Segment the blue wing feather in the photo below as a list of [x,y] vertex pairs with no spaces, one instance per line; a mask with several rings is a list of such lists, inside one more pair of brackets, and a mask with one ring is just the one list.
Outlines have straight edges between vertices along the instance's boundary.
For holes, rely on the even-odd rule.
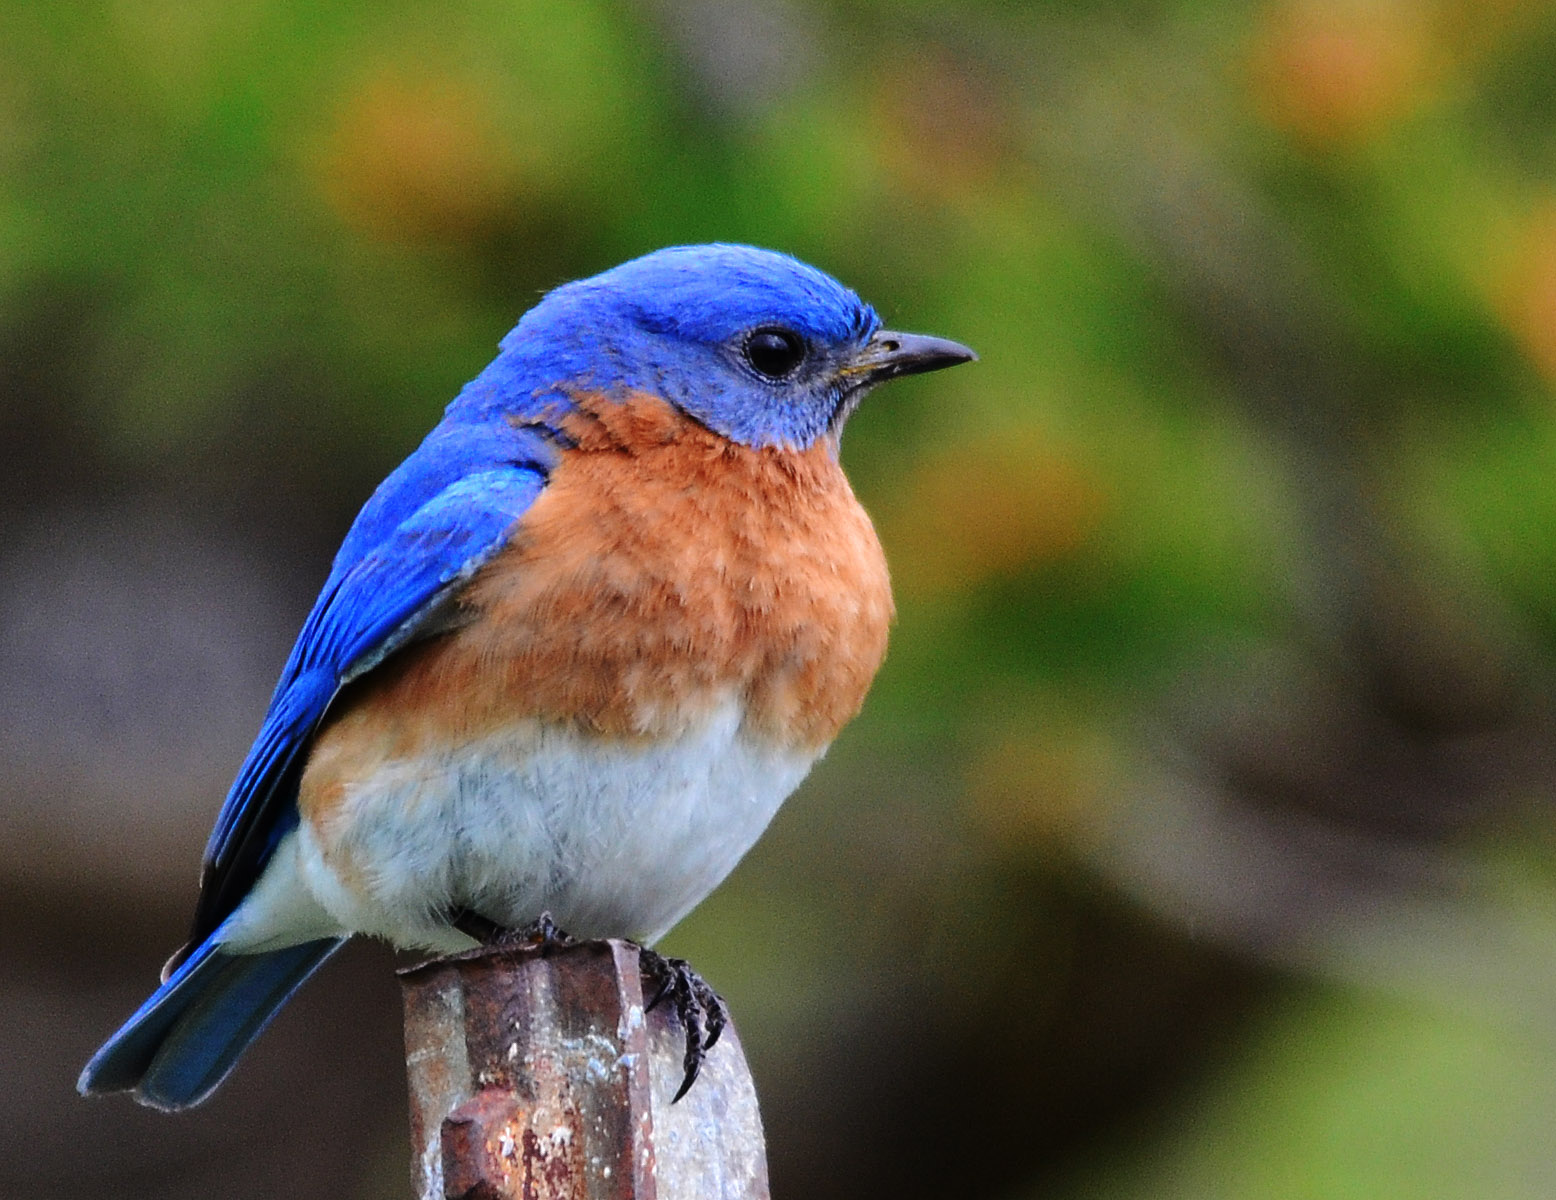
[[295,794],[308,743],[339,687],[415,637],[429,616],[504,544],[509,533],[543,488],[556,454],[555,443],[535,429],[508,425],[444,423],[384,482],[354,523],[284,668],[261,730],[227,797],[208,842],[191,945],[199,945],[230,914],[254,882],[277,841],[296,821]]
[[141,1102],[167,1111],[195,1105],[221,1082],[243,1051],[266,1026],[289,997],[344,941],[327,938],[260,954],[239,956],[223,953],[209,937],[92,1058],[77,1081],[82,1095],[132,1090]]

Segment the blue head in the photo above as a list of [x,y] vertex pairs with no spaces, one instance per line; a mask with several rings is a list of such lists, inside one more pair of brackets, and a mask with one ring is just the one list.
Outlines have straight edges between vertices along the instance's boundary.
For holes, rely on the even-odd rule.
[[804,447],[838,431],[866,390],[883,379],[969,360],[974,354],[953,342],[884,332],[873,309],[831,277],[786,255],[745,246],[719,244],[667,248],[550,292],[503,341],[501,355],[455,403],[485,411],[529,407],[535,398],[584,390],[610,394],[637,391],[659,395],[718,433],[748,445]]

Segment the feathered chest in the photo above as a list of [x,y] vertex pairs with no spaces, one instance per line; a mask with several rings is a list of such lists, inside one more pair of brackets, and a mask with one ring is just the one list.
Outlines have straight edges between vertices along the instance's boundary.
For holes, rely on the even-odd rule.
[[752,450],[711,434],[652,397],[622,403],[581,404],[565,423],[572,447],[503,550],[476,576],[462,598],[465,620],[457,630],[405,653],[370,677],[399,711],[426,711],[435,694],[458,709],[444,708],[443,736],[451,719],[472,735],[525,718],[569,723],[593,732],[631,738],[681,734],[731,697],[743,705],[747,730],[775,744],[820,748],[856,713],[884,654],[893,609],[885,560],[873,529],[828,446],[802,451]]

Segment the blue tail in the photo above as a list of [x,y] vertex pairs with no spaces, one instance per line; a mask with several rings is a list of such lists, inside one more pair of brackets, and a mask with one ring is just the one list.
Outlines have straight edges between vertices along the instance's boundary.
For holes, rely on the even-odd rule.
[[239,1057],[303,981],[343,943],[343,939],[325,939],[258,954],[238,955],[221,951],[214,934],[199,946],[87,1064],[77,1084],[82,1095],[130,1090],[141,1103],[168,1111],[197,1105],[227,1076]]

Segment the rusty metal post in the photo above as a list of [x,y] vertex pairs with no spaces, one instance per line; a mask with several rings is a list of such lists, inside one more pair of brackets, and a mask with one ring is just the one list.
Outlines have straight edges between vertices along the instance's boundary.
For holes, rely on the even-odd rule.
[[544,1200],[555,1197],[605,1200],[768,1200],[765,1147],[753,1084],[734,1028],[727,1027],[690,1092],[673,1107],[670,1101],[682,1079],[683,1036],[670,1004],[645,1015],[637,946],[613,939],[550,949],[496,948],[440,959],[402,972],[416,1195],[422,1200]]

